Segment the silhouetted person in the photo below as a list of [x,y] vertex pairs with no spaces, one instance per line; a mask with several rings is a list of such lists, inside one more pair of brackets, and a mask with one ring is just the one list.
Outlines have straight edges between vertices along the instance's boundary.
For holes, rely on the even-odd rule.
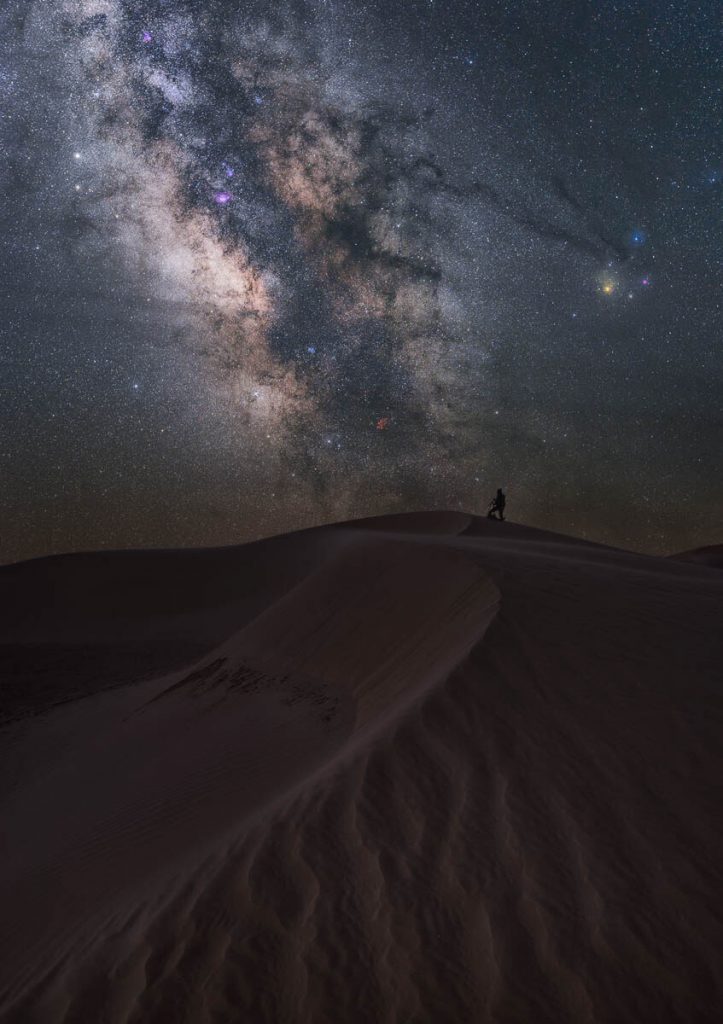
[[501,488],[498,488],[496,496],[492,501],[488,512],[488,518],[496,518],[496,512],[498,515],[500,521],[504,521],[504,510],[506,503],[506,497]]

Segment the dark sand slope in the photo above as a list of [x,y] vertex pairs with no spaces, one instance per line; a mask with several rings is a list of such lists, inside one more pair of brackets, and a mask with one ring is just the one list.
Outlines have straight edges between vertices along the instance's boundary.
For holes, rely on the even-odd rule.
[[[17,669],[0,760],[0,1020],[18,1022],[507,1022],[719,1022],[723,1017],[720,800],[723,668],[723,575],[693,564],[637,556],[516,526],[449,513],[383,519],[320,529],[224,552],[132,553],[50,559],[0,570],[4,654]],[[85,653],[94,666],[111,665],[114,651],[122,652],[116,672],[75,672]],[[51,608],[39,616],[37,595],[52,585]]]

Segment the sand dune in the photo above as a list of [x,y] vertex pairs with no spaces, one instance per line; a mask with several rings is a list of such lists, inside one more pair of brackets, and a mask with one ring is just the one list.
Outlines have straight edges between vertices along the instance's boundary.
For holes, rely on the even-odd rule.
[[224,551],[89,553],[0,568],[0,656],[5,670],[0,758],[0,1022],[561,1022],[720,1021],[723,1017],[720,793],[723,576],[693,562],[655,559],[459,513],[424,513],[341,524]]
[[677,560],[684,561],[719,569],[723,568],[723,545],[712,545],[679,553],[673,556]]

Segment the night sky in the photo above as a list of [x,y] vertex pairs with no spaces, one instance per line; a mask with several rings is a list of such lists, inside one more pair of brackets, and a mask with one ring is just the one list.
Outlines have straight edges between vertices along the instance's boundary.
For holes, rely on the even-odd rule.
[[267,0],[5,0],[0,17],[2,232],[0,236],[0,561],[78,549],[234,543],[309,525],[390,511],[443,507],[483,513],[498,485],[507,489],[509,518],[626,547],[660,553],[723,540],[723,372],[721,316],[721,44],[717,3],[467,2],[460,0]]

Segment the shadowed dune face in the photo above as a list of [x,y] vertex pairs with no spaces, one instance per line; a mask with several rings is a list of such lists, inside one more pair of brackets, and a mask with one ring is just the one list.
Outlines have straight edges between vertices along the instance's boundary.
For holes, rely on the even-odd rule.
[[139,678],[152,678],[194,662],[228,638],[335,553],[337,546],[345,543],[343,536],[325,537],[317,530],[295,536],[275,538],[240,548],[176,551],[107,552],[60,556],[0,568],[0,676],[5,680],[0,721],[31,716],[52,706]]
[[[418,517],[406,524],[397,517],[301,534],[247,561],[245,620],[196,663],[157,679],[130,683],[18,722],[4,730],[0,799],[3,826],[0,1021],[278,1021],[282,1022],[719,1021],[723,1007],[719,954],[723,941],[721,838],[715,786],[721,775],[722,655],[719,622],[723,585],[717,573],[482,521]],[[251,608],[254,571],[268,596],[263,607]]]

